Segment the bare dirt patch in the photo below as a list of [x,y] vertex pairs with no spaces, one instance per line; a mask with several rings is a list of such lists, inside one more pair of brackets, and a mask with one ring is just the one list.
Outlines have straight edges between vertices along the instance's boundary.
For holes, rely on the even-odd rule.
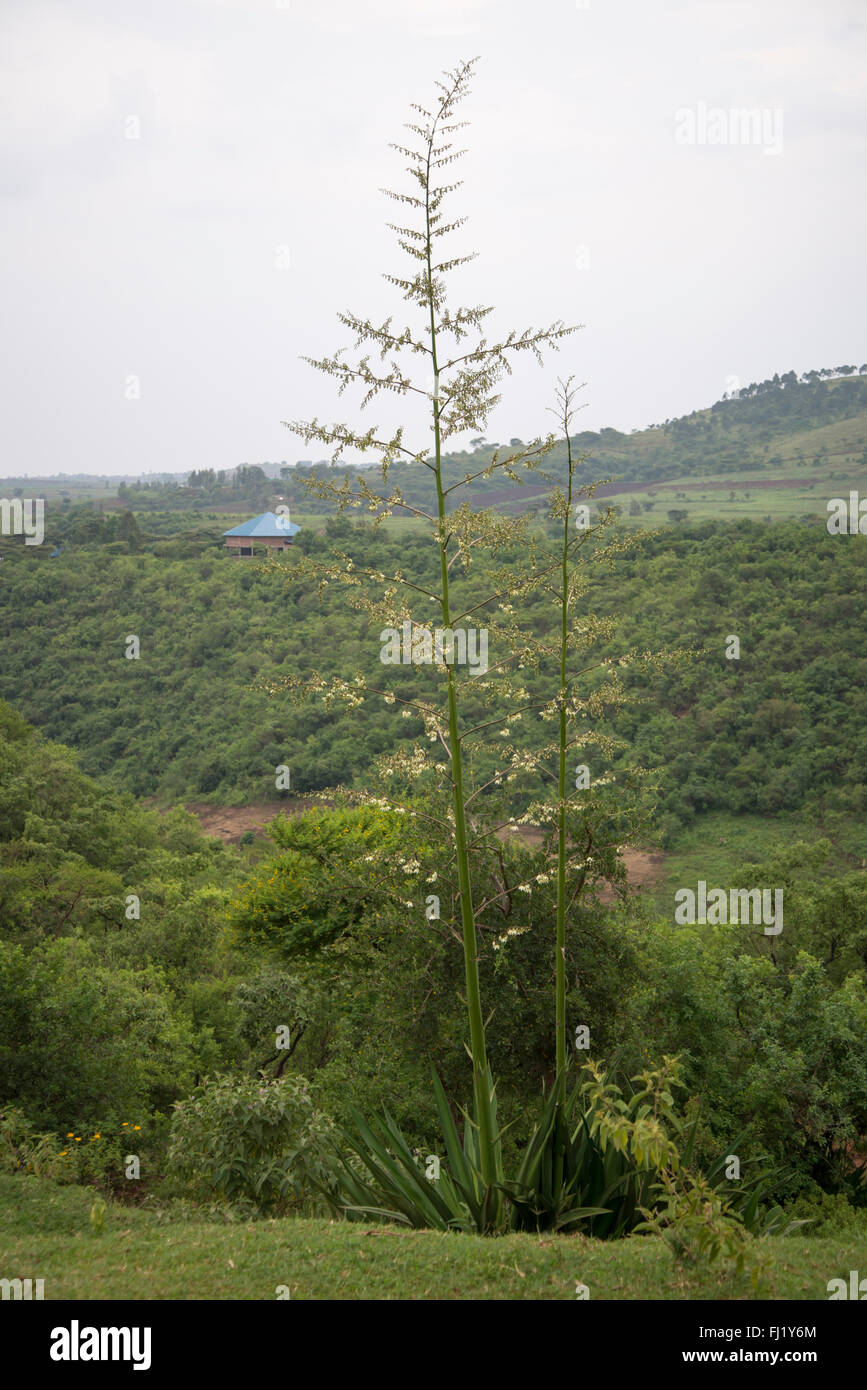
[[[621,853],[626,868],[628,884],[632,888],[642,887],[649,888],[655,887],[663,875],[665,856],[662,852],[640,850],[628,847]],[[538,847],[544,839],[544,832],[537,827],[520,826],[517,833],[524,842],[534,847]],[[607,889],[600,895],[605,903],[612,901],[614,896],[613,890]],[[496,833],[501,840],[508,840],[515,832],[504,829]]]
[[665,855],[659,851],[650,852],[631,849],[626,849],[623,853],[623,857],[627,871],[628,880],[631,887],[655,887],[663,876],[665,860]]
[[221,840],[226,843],[238,843],[246,831],[259,832],[268,823],[282,814],[289,816],[297,815],[314,808],[328,804],[320,799],[299,797],[273,802],[253,803],[243,806],[228,806],[205,803],[187,803],[185,809],[197,817],[204,834]]
[[[311,809],[331,805],[325,799],[313,797],[298,797],[279,801],[251,804],[236,807],[203,803],[186,803],[186,809],[196,816],[204,833],[227,843],[238,843],[246,831],[260,832],[265,825],[280,815],[298,815]],[[665,857],[662,853],[626,848],[622,853],[630,887],[654,887],[662,876]],[[526,843],[535,846],[541,845],[544,835],[538,827],[522,826],[517,832]],[[504,829],[498,832],[500,840],[507,840],[513,832]],[[603,894],[603,900],[608,901],[610,896]]]

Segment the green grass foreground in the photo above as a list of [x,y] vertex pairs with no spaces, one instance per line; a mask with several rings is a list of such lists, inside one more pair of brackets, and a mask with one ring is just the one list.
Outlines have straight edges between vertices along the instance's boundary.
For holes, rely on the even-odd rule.
[[[46,1300],[142,1300],[277,1299],[279,1286],[288,1286],[290,1299],[576,1299],[576,1284],[586,1284],[591,1299],[632,1300],[752,1300],[750,1279],[676,1266],[661,1239],[641,1237],[606,1243],[577,1236],[510,1235],[499,1240],[305,1218],[245,1224],[162,1223],[141,1211],[113,1203],[106,1208],[102,1232],[94,1232],[89,1218],[94,1193],[40,1179],[0,1177],[0,1278],[44,1278]],[[827,1281],[863,1264],[863,1238],[815,1239],[794,1237],[763,1242],[774,1258],[772,1271],[758,1298],[827,1300]]]

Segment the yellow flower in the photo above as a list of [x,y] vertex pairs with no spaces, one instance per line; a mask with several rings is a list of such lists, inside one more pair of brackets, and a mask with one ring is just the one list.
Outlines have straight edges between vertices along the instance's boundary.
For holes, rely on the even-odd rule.
[[135,1125],[133,1126],[134,1130],[140,1130],[141,1126],[139,1125]]
[[74,1132],[68,1132],[66,1137],[74,1137]]
[[59,1156],[63,1157],[68,1155],[68,1151],[61,1151],[61,1152]]
[[123,1122],[122,1127],[128,1127],[128,1122]]
[[75,1142],[82,1142],[81,1137],[75,1137]]

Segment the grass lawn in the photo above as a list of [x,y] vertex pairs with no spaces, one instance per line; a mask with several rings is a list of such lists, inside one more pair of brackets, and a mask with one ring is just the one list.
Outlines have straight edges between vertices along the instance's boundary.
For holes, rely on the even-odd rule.
[[853,868],[867,852],[863,822],[853,818],[837,818],[829,825],[817,823],[816,818],[796,815],[765,816],[711,812],[698,818],[692,826],[680,832],[671,847],[666,850],[662,873],[653,886],[646,890],[649,899],[660,914],[670,918],[673,912],[674,892],[681,887],[694,887],[700,878],[711,886],[738,887],[748,865],[771,857],[773,853],[798,841],[810,843],[826,837],[833,845],[827,868],[840,875]]
[[[0,1182],[0,1277],[45,1279],[45,1299],[91,1300],[276,1299],[278,1286],[288,1286],[290,1299],[575,1299],[578,1282],[588,1286],[590,1299],[746,1300],[754,1297],[748,1277],[727,1276],[700,1268],[678,1269],[660,1238],[635,1237],[617,1242],[592,1241],[581,1236],[512,1235],[498,1240],[306,1218],[245,1224],[161,1223],[138,1209],[109,1204],[101,1233],[90,1226],[91,1192],[35,1178],[1,1177]],[[864,1264],[863,1238],[811,1239],[797,1236],[763,1242],[774,1258],[769,1278],[758,1298],[827,1300],[827,1281]]]

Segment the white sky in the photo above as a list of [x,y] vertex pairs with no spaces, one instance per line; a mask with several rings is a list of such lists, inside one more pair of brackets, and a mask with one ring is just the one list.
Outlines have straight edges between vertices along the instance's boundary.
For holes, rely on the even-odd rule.
[[[586,325],[541,370],[529,362],[508,379],[489,439],[527,438],[548,428],[554,377],[573,373],[586,384],[580,428],[637,428],[712,402],[733,385],[788,371],[867,360],[865,261],[865,0],[589,0],[328,0],[65,0],[3,0],[0,71],[4,431],[1,475],[166,470],[323,456],[281,427],[281,420],[318,416],[367,424],[391,419],[375,405],[359,416],[351,391],[338,400],[333,382],[299,360],[349,342],[334,313],[340,309],[411,322],[401,298],[380,277],[410,265],[384,226],[398,208],[377,189],[408,187],[403,160],[387,143],[405,140],[410,101],[432,104],[436,77],[465,57],[482,57],[463,115],[471,121],[452,211],[470,219],[453,246],[481,253],[455,280],[454,302],[495,304],[497,326],[522,328],[561,319]],[[782,146],[677,143],[675,112],[700,105],[782,111]],[[141,400],[125,400],[126,379],[140,377]],[[141,121],[141,139],[124,138],[129,116]],[[278,246],[289,246],[289,269],[276,267]]]

